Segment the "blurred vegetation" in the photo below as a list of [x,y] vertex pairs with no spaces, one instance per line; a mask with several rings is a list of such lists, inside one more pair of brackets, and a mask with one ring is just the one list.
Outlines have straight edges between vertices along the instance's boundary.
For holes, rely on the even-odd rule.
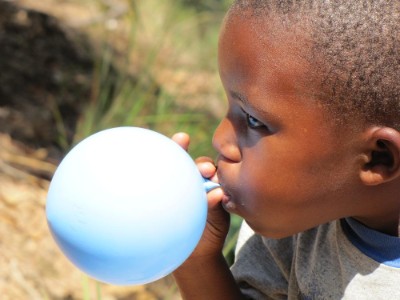
[[200,12],[203,11],[214,11],[221,12],[225,13],[232,1],[222,0],[199,0],[201,1],[195,0],[181,0],[181,3],[186,6],[189,7],[193,8]]
[[[73,144],[95,132],[106,128],[129,125],[149,128],[169,136],[178,131],[185,131],[191,135],[192,142],[190,153],[193,157],[204,155],[215,157],[215,152],[210,145],[213,132],[224,112],[224,96],[217,72],[217,47],[219,28],[224,14],[232,0],[187,0],[161,1],[153,0],[139,1],[131,0],[126,2],[125,10],[118,17],[94,24],[89,29],[96,38],[96,57],[90,99],[77,125]],[[230,264],[233,260],[233,252],[241,219],[233,215],[231,230],[227,239],[224,254]],[[106,11],[110,9],[110,3],[98,0],[87,0]],[[58,116],[61,139],[63,134],[62,117]],[[66,148],[70,147],[64,138]],[[219,107],[219,111],[215,111],[215,107]]]
[[[221,113],[213,110],[216,105],[211,102],[224,102],[223,93],[218,79],[216,54],[219,27],[224,13],[228,5],[228,1],[196,1],[180,0],[164,2],[154,1],[131,1],[127,2],[126,12],[117,19],[109,20],[102,24],[96,24],[95,33],[100,37],[90,100],[78,124],[75,137],[75,143],[90,134],[105,128],[128,125],[150,128],[169,136],[178,130],[190,133],[193,143],[189,153],[194,157],[201,155],[215,156],[215,152],[211,149],[211,138]],[[104,5],[103,1],[97,5]]]
[[[34,162],[57,163],[72,146],[87,136],[102,129],[124,125],[146,127],[170,136],[177,131],[189,132],[192,139],[190,154],[194,158],[200,155],[215,157],[216,153],[211,146],[211,139],[215,128],[225,112],[226,106],[217,68],[217,45],[220,25],[226,11],[232,0],[171,0],[167,1],[149,0],[20,0],[16,1],[0,0],[0,68],[0,129],[14,140],[39,151],[32,153],[26,149],[28,155],[35,155]],[[79,299],[73,295],[53,298],[53,292],[47,293],[47,288],[59,292],[58,286],[51,280],[60,278],[63,284],[68,280],[76,281],[76,277],[69,277],[60,264],[56,274],[53,268],[53,255],[48,255],[52,262],[39,267],[42,257],[36,254],[51,253],[42,248],[35,252],[35,257],[20,261],[21,273],[26,275],[23,289],[28,282],[46,299]],[[67,289],[79,290],[85,299],[101,299],[102,287],[104,296],[108,287],[83,276],[81,287],[69,284]],[[231,228],[224,250],[225,257],[231,264],[240,219],[233,215]],[[14,215],[21,214],[21,224],[26,225],[24,210],[32,210],[31,206],[26,207],[25,190],[21,189],[24,205],[8,207],[13,210],[10,224],[14,224]],[[18,234],[18,241],[33,234],[18,225],[12,225]],[[162,299],[172,299],[176,294],[176,288],[172,283],[170,292],[162,289]],[[52,171],[38,171],[34,173],[41,180],[51,178]],[[19,249],[33,252],[31,247],[8,245],[7,250]],[[50,272],[45,279],[41,274],[43,270]],[[16,290],[23,290],[19,285],[21,280],[16,281]],[[32,228],[35,236],[35,242],[38,235],[36,228]],[[40,184],[40,191],[44,191],[46,186]],[[36,209],[44,211],[41,203]],[[161,286],[164,280],[153,284]],[[41,215],[30,211],[28,215]],[[8,232],[7,237],[12,236],[14,232]],[[171,280],[166,277],[167,287]],[[44,283],[49,280],[49,288]],[[29,259],[31,266],[26,266]]]

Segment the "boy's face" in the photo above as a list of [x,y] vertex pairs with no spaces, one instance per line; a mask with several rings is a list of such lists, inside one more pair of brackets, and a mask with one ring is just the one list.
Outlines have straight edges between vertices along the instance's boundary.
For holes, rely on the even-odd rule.
[[250,18],[230,17],[221,32],[219,51],[220,76],[229,102],[229,110],[217,129],[213,141],[214,146],[219,153],[218,164],[218,176],[225,193],[222,203],[228,211],[242,216],[256,232],[269,237],[284,237],[335,219],[356,214],[358,208],[352,200],[358,181],[356,152],[358,134],[340,130],[327,121],[323,109],[311,95],[311,91],[318,88],[310,79],[313,71],[305,58],[308,50],[305,39],[280,28],[271,21],[265,21],[258,23]]

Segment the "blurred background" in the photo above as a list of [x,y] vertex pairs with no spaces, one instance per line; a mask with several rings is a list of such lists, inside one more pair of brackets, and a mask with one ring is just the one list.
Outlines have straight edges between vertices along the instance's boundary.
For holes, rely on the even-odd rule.
[[[212,133],[226,110],[225,98],[219,79],[217,67],[217,45],[219,29],[224,15],[232,0],[41,0],[0,0],[0,299],[180,299],[176,286],[170,277],[143,286],[117,287],[99,283],[87,277],[69,263],[54,244],[47,228],[45,213],[46,196],[49,183],[57,165],[72,146],[90,134],[105,128],[127,125],[149,128],[169,136],[178,131],[188,132],[192,139],[190,154],[194,158],[200,155],[216,156],[211,144]],[[234,216],[224,252],[229,263],[233,258],[233,249],[240,220]]]

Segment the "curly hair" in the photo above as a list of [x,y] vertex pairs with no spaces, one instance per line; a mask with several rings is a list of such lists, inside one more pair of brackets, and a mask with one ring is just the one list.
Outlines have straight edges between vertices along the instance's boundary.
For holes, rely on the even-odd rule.
[[293,29],[298,25],[306,22],[309,32],[311,36],[313,57],[317,57],[323,71],[319,71],[323,91],[317,98],[334,114],[334,118],[344,123],[348,120],[357,116],[368,124],[387,126],[400,130],[400,1],[394,0],[357,0],[353,1],[341,0],[334,1],[324,0],[236,0],[230,10],[231,14],[241,14],[250,12],[253,17],[262,18],[273,17]]

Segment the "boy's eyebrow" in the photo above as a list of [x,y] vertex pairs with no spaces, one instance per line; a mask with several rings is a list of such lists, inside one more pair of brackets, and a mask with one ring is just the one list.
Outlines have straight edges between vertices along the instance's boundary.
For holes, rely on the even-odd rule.
[[235,99],[240,101],[244,104],[249,104],[249,102],[245,96],[239,93],[232,91],[230,91],[230,96]]
[[253,111],[257,111],[263,119],[263,121],[267,121],[268,122],[270,126],[274,123],[276,127],[279,123],[280,118],[268,111],[264,108],[251,104],[247,97],[237,92],[231,91],[229,91],[230,96],[234,99],[237,100],[246,106],[250,107]]
[[259,107],[257,107],[251,104],[247,97],[237,92],[231,91],[229,93],[232,98],[237,100],[241,102],[243,104],[267,116],[270,116],[270,113],[267,111]]

